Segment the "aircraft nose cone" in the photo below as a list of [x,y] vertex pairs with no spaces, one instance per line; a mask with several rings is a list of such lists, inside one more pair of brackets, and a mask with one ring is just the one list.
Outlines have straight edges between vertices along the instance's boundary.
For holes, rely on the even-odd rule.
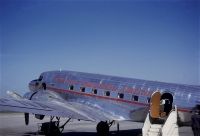
[[33,81],[29,82],[29,88],[31,91],[35,91],[37,86],[40,84],[35,80],[31,80]]

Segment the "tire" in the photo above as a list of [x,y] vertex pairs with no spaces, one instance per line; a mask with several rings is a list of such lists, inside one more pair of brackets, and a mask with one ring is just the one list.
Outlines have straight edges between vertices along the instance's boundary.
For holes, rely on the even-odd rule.
[[102,121],[98,123],[96,128],[97,132],[97,135],[100,136],[109,136],[109,127],[107,123],[108,122],[104,122]]

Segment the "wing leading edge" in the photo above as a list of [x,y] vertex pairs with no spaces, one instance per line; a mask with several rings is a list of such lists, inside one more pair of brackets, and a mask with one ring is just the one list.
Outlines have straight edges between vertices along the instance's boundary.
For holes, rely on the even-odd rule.
[[61,101],[57,99],[51,99],[51,101],[47,101],[41,100],[43,101],[30,100],[22,98],[21,99],[9,98],[1,98],[0,101],[0,111],[10,111],[28,113],[45,115],[50,116],[65,117],[75,119],[85,120],[92,121],[97,121],[116,120],[123,120],[123,117],[115,115],[115,114],[104,110],[101,108],[97,106],[91,105],[85,105],[81,103],[73,102]]
[[73,108],[74,107],[70,104],[65,103],[62,107],[63,103],[53,101],[51,102],[39,101],[35,101],[24,99],[3,98],[2,98],[0,100],[0,111],[8,111],[23,112],[37,114],[45,115],[50,116],[66,117],[71,118],[85,120],[96,121],[94,120],[85,114],[81,113],[82,112],[77,112],[77,109]]

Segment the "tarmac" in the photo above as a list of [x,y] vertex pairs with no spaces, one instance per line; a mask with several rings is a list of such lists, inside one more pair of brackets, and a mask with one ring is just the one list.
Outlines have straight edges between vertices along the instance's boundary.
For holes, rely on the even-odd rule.
[[[34,117],[34,115],[30,115],[29,125],[27,127],[25,124],[24,117],[23,113],[0,113],[0,136],[43,136],[38,134],[39,128],[39,127],[43,122],[47,122],[49,121],[49,117],[45,117],[43,120],[39,120]],[[80,121],[73,119],[66,125],[64,130],[61,136],[97,136],[96,131],[96,127],[97,123],[96,122],[84,121]],[[141,136],[142,132],[141,128],[143,127],[143,123],[139,123],[127,121],[124,121],[119,123],[120,129],[119,133],[118,131],[117,133],[117,124],[113,124],[110,129],[110,136]],[[61,124],[63,124],[67,119],[68,118],[61,118]]]

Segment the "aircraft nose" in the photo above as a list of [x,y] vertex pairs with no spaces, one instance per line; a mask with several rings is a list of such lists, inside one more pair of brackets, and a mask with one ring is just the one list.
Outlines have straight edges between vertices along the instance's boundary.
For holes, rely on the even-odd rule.
[[29,88],[31,91],[35,91],[37,87],[39,84],[37,81],[38,80],[33,80],[29,82]]

